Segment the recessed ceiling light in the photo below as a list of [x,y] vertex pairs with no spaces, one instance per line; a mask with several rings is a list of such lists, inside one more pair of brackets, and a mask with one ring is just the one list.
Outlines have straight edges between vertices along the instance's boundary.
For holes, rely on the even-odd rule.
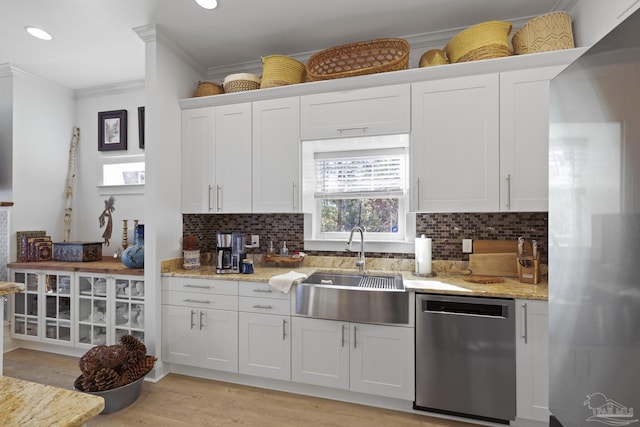
[[216,8],[218,4],[217,0],[196,0],[196,3],[203,8],[208,9],[214,9]]
[[26,26],[25,29],[32,36],[42,40],[52,40],[53,38],[51,34],[40,28],[31,26]]

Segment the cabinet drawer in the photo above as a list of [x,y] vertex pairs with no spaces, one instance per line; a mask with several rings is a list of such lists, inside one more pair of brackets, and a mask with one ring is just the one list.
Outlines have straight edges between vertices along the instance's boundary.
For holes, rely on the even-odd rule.
[[290,302],[287,300],[250,297],[241,297],[239,299],[239,311],[283,315],[290,315]]
[[183,292],[206,293],[226,295],[238,295],[238,282],[230,280],[205,279],[201,279],[174,277],[165,277],[162,281],[164,291],[178,291]]
[[230,295],[218,295],[207,293],[184,292],[174,291],[163,291],[163,304],[184,306],[204,308],[231,310],[238,310],[238,297]]
[[387,86],[302,96],[301,101],[301,138],[305,140],[331,138],[378,135],[410,132],[410,84]]
[[239,296],[255,297],[264,298],[280,299],[290,301],[290,293],[284,293],[266,283],[252,282],[239,282]]

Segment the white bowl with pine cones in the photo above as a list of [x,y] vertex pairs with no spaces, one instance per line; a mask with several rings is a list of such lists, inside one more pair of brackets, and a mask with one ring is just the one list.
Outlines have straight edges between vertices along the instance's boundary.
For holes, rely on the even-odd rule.
[[110,345],[99,345],[92,348],[83,355],[78,363],[82,374],[74,381],[74,389],[83,392],[100,396],[105,399],[105,407],[102,413],[108,413],[115,412],[126,407],[135,401],[139,395],[144,376],[152,370],[157,358],[146,354],[146,346],[138,339],[130,335],[120,337],[120,344]]

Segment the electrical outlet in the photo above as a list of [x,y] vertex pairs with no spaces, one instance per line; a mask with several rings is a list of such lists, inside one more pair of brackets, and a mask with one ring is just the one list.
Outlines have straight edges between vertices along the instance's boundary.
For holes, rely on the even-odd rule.
[[472,239],[463,239],[462,242],[462,249],[463,253],[472,253]]
[[254,247],[259,247],[259,235],[251,235],[251,246]]

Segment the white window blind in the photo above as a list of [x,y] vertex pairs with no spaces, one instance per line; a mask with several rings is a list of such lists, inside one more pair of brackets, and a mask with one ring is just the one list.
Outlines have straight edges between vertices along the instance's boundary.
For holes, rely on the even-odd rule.
[[314,154],[315,172],[315,199],[371,197],[375,195],[394,196],[399,196],[403,194],[406,187],[406,154],[403,148],[331,152],[320,152]]

